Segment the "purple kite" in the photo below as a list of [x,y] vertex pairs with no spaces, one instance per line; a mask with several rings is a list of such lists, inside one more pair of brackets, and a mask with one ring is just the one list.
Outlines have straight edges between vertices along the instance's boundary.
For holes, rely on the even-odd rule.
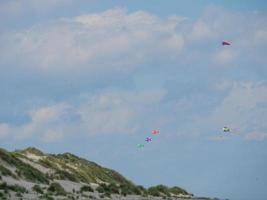
[[224,41],[222,43],[223,46],[228,45],[232,45],[228,42]]
[[148,137],[144,140],[147,142],[151,142],[152,140],[152,138]]

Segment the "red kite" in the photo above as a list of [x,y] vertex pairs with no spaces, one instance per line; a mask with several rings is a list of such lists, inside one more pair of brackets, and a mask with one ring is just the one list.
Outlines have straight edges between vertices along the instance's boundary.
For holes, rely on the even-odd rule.
[[152,130],[152,134],[155,135],[157,135],[159,132],[159,130]]

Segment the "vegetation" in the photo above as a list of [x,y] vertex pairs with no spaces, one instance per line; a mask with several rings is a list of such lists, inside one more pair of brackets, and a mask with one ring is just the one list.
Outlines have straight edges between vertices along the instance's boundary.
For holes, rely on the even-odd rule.
[[105,191],[105,190],[100,184],[96,189],[96,191],[100,193],[104,193]]
[[43,152],[42,152],[38,149],[37,149],[34,147],[29,147],[21,151],[18,150],[14,152],[19,152],[20,154],[20,152],[24,154],[30,153],[38,156],[44,156]]
[[147,196],[148,194],[147,190],[143,187],[143,186],[140,185],[136,186],[136,190],[139,190],[135,192],[135,194],[140,195]]
[[16,195],[18,197],[22,197],[22,194],[19,192],[17,192]]
[[119,188],[116,184],[112,183],[106,186],[106,192],[108,193],[117,194],[121,193],[119,191]]
[[65,180],[69,180],[74,182],[78,182],[79,181],[77,177],[74,175],[69,173],[69,172],[61,170],[57,170],[55,174],[54,173],[54,178],[63,180],[61,179]]
[[32,188],[32,190],[40,194],[43,194],[44,193],[42,189],[39,185],[34,185]]
[[9,191],[9,190],[19,193],[25,193],[27,192],[26,188],[23,187],[16,184],[14,185],[8,185],[6,184],[8,183],[4,182],[0,184],[0,190]]
[[91,186],[85,185],[81,187],[80,190],[81,193],[86,192],[94,192],[93,188],[89,187]]
[[162,195],[166,196],[170,196],[170,192],[168,187],[163,185],[156,185],[158,186],[151,187],[148,189],[148,193],[153,196],[162,196]]
[[185,190],[181,188],[176,186],[174,187],[169,188],[169,187],[162,185],[156,185],[158,186],[149,187],[147,191],[149,195],[156,196],[164,196],[169,197],[172,195],[170,194],[177,195],[181,195],[179,194],[188,195],[192,195],[190,194]]
[[54,200],[55,199],[48,194],[45,194],[41,196],[40,199],[50,200]]
[[0,173],[4,176],[13,176],[11,177],[16,178],[16,174],[15,176],[10,170],[5,167],[1,165],[0,166]]
[[49,183],[49,181],[45,175],[46,174],[44,174],[38,170],[34,168],[27,164],[22,163],[24,164],[22,165],[17,166],[18,170],[18,174],[21,176],[25,177],[26,180],[39,183],[47,183],[45,184]]
[[124,195],[125,196],[131,194],[139,195],[146,194],[146,189],[144,187],[140,186],[129,185],[125,184],[121,184],[120,187],[120,194]]
[[57,195],[62,195],[62,196],[66,195],[66,191],[64,189],[59,183],[55,182],[54,182],[52,183],[51,183],[48,189],[48,191],[49,191]]
[[1,191],[0,194],[0,198],[3,198],[5,196]]
[[179,187],[176,186],[171,188],[170,187],[169,191],[174,194],[178,195],[181,194],[185,195],[189,195],[189,193],[185,190]]
[[[86,160],[69,153],[59,154],[56,155],[52,154],[44,154],[39,150],[31,147],[21,151],[10,152],[0,149],[0,157],[6,164],[15,168],[15,173],[6,167],[0,164],[0,181],[3,176],[13,176],[14,178],[19,177],[25,180],[36,183],[38,183],[32,187],[32,190],[39,194],[42,194],[41,199],[53,199],[51,195],[62,195],[67,198],[78,198],[82,196],[87,197],[89,196],[84,192],[93,192],[94,190],[89,184],[101,181],[105,183],[99,185],[96,189],[101,195],[102,198],[109,197],[113,194],[119,194],[124,196],[133,194],[137,195],[141,195],[145,197],[149,195],[154,196],[159,196],[165,199],[169,199],[173,195],[177,196],[181,194],[186,195],[191,195],[185,190],[179,187],[169,187],[162,185],[153,186],[147,189],[142,186],[137,186],[115,171],[100,166],[95,163]],[[79,191],[73,189],[72,193],[69,193],[70,197],[66,196],[67,194],[63,187],[57,182],[51,182],[56,179],[74,181],[72,182],[86,183],[88,184],[81,187]],[[0,183],[0,190],[5,196],[10,189],[20,195],[28,190],[17,185],[10,186],[5,183]],[[36,164],[49,169],[45,174],[34,167]],[[40,157],[38,160],[31,159],[28,154],[33,154]],[[39,183],[46,184],[45,189],[40,187]]]
[[155,187],[151,187],[149,188],[148,189],[148,194],[153,196],[157,196],[157,197],[161,195],[157,188]]
[[[20,177],[24,177],[26,180],[34,182],[43,183],[47,183],[49,182],[45,175],[43,173],[29,165],[23,162],[15,156],[19,156],[17,152],[13,153],[10,153],[2,149],[0,149],[0,155],[1,159],[7,163],[12,166],[15,166],[17,169],[17,173]],[[4,170],[3,166],[2,169],[3,170]]]

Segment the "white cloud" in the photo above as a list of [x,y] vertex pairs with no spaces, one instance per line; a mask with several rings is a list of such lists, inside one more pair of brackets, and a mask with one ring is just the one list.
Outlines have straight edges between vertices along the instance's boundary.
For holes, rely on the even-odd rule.
[[210,123],[215,124],[219,127],[224,125],[229,126],[233,130],[234,134],[237,133],[243,135],[249,132],[257,132],[261,130],[267,130],[267,126],[265,120],[267,117],[267,87],[264,83],[260,82],[246,82],[238,83],[234,83],[227,96],[223,100],[220,105],[216,108],[212,114],[207,120]]
[[[210,7],[206,11],[200,18],[195,21],[189,20],[182,17],[173,16],[166,18],[162,18],[151,13],[143,11],[129,12],[125,9],[117,8],[107,10],[103,12],[86,14],[70,18],[59,19],[49,23],[43,23],[36,25],[24,30],[20,30],[16,32],[3,32],[0,38],[1,45],[0,54],[1,62],[6,63],[14,62],[14,66],[23,66],[28,70],[38,70],[54,74],[71,73],[87,73],[91,75],[102,73],[128,73],[139,69],[145,64],[150,62],[159,63],[166,63],[166,61],[173,60],[177,63],[185,63],[195,61],[195,57],[201,60],[211,60],[215,64],[224,65],[235,62],[242,62],[241,57],[252,60],[255,63],[267,63],[265,57],[261,55],[266,45],[266,25],[265,15],[258,13],[231,13],[227,12],[223,9],[215,7]],[[229,40],[233,44],[225,49],[221,44],[222,40]]]
[[[186,30],[185,39],[186,46],[191,45],[195,48],[198,47],[198,55],[192,54],[191,57],[199,55],[200,60],[207,59],[214,62],[212,64],[224,65],[233,63],[234,62],[240,64],[243,60],[250,61],[261,66],[259,68],[267,73],[265,67],[262,66],[267,64],[267,58],[261,53],[266,51],[267,38],[266,37],[266,30],[267,24],[266,17],[266,13],[252,13],[248,12],[244,13],[228,12],[224,9],[219,7],[211,6],[206,9],[206,10],[201,17],[200,17],[191,25],[189,24]],[[223,47],[220,43],[225,40],[231,42],[231,46]],[[190,53],[194,52],[192,48]]]
[[184,40],[182,35],[177,31],[179,18],[162,19],[149,13],[141,11],[130,13],[123,9],[112,9],[101,13],[89,14],[71,18],[59,20],[51,24],[39,26],[34,26],[27,30],[14,33],[9,33],[6,37],[10,39],[4,41],[6,49],[2,50],[3,54],[7,51],[6,56],[6,60],[11,60],[15,55],[20,62],[26,64],[34,69],[40,69],[46,71],[55,71],[60,70],[61,72],[70,70],[78,72],[79,70],[92,72],[97,71],[113,71],[117,72],[126,71],[126,72],[138,67],[138,64],[151,60],[166,58],[179,54],[184,45]]
[[[34,70],[49,73],[60,80],[64,73],[75,74],[84,74],[87,80],[94,76],[102,85],[101,73],[113,80],[122,73],[129,73],[134,72],[144,67],[153,73],[154,68],[163,67],[167,75],[176,78],[184,78],[181,82],[187,82],[185,89],[177,83],[179,92],[170,91],[169,94],[174,100],[159,106],[159,103],[165,95],[165,91],[154,91],[148,93],[117,91],[91,94],[79,105],[69,105],[57,110],[58,103],[53,108],[47,107],[39,108],[29,113],[30,121],[20,126],[15,126],[8,124],[8,133],[13,131],[18,135],[29,137],[36,135],[42,135],[56,133],[66,134],[75,129],[88,134],[103,134],[107,133],[120,134],[136,132],[141,124],[164,123],[171,118],[179,123],[184,122],[191,125],[195,116],[199,119],[200,114],[196,113],[195,109],[201,110],[202,105],[209,107],[217,97],[207,95],[208,86],[201,86],[202,82],[206,83],[218,76],[217,70],[226,70],[224,69],[210,69],[209,64],[218,64],[222,65],[234,63],[240,71],[244,68],[243,63],[256,63],[250,66],[253,72],[257,71],[257,65],[258,58],[266,64],[266,56],[261,56],[261,52],[265,52],[266,36],[266,16],[258,13],[229,13],[222,9],[210,8],[196,21],[190,20],[175,16],[164,18],[143,11],[129,12],[125,9],[116,8],[97,13],[91,13],[69,18],[59,19],[52,22],[39,24],[26,29],[12,32],[3,32],[0,38],[0,67],[9,66],[14,68],[22,66],[25,72]],[[229,125],[243,133],[265,130],[266,107],[262,106],[266,103],[266,85],[262,83],[239,83],[230,81],[215,85],[216,92],[229,93],[215,109],[209,110],[203,118],[207,124],[214,124],[218,127]],[[66,123],[67,115],[75,115],[78,119],[73,123]],[[197,77],[197,81],[201,82],[199,91],[194,84],[190,85],[193,77]],[[220,44],[223,39],[231,41],[232,45],[225,48]],[[72,80],[79,83],[82,89],[85,85],[83,81],[75,76]],[[183,129],[176,124],[168,124],[176,130]],[[161,81],[163,85],[167,78],[163,76]],[[162,107],[167,107],[168,113],[163,111]],[[14,65],[2,65],[2,63],[10,63]],[[265,64],[261,71],[266,71]],[[257,127],[249,131],[249,127]],[[75,92],[80,93],[80,87]],[[174,61],[169,65],[168,60]],[[95,90],[99,86],[92,86]],[[181,96],[175,94],[186,93]],[[184,116],[179,115],[181,110]],[[206,126],[198,123],[201,127]],[[209,63],[210,59],[214,63]],[[142,84],[146,84],[147,80]]]
[[21,125],[3,124],[0,125],[0,136],[4,136],[8,133],[12,133],[11,138],[24,139],[35,137],[44,142],[56,142],[74,133],[91,135],[108,134],[132,134],[137,132],[140,127],[146,123],[144,119],[151,114],[150,119],[154,118],[152,108],[158,105],[165,95],[165,91],[157,91],[134,92],[120,91],[103,91],[103,93],[86,95],[78,105],[73,105],[65,103],[59,103],[54,105],[41,107],[29,111],[30,121]]
[[220,65],[228,64],[235,60],[236,58],[237,60],[238,55],[236,54],[239,54],[235,51],[230,49],[224,49],[220,51],[216,54],[215,53],[214,59],[215,63],[222,64]]
[[55,104],[57,105],[41,107],[33,110],[30,113],[30,115],[31,121],[21,126],[12,126],[12,130],[15,134],[17,138],[25,138],[30,137],[36,134],[42,134],[47,131],[47,129],[52,127],[54,128],[58,127],[64,118],[64,115],[66,115],[68,107],[66,104]]
[[164,91],[148,91],[139,93],[133,92],[105,92],[101,94],[90,97],[88,101],[79,107],[78,111],[81,117],[82,124],[85,126],[89,134],[128,134],[135,133],[142,124],[140,120],[144,118],[146,114],[146,112],[150,112],[149,107],[157,104],[164,97],[165,93]]
[[192,32],[190,36],[189,34],[190,39],[198,41],[198,40],[203,41],[208,40],[206,39],[210,39],[214,37],[216,33],[214,33],[211,29],[211,27],[209,27],[209,24],[202,20],[197,21],[195,24],[194,24],[192,28]]

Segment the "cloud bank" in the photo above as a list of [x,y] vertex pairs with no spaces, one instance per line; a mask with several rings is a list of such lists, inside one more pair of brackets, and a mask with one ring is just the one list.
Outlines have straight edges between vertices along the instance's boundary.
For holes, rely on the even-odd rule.
[[[267,61],[263,53],[266,49],[267,39],[267,26],[266,15],[262,13],[230,13],[218,7],[210,7],[196,21],[180,16],[163,17],[144,11],[138,11],[130,12],[125,9],[119,8],[110,9],[103,12],[85,14],[73,17],[59,19],[34,25],[24,29],[2,31],[0,37],[0,69],[4,74],[9,70],[17,72],[12,78],[19,81],[21,77],[20,71],[26,74],[35,74],[35,79],[30,78],[24,83],[30,99],[39,95],[45,101],[53,102],[52,104],[44,103],[40,106],[29,109],[27,116],[29,120],[19,125],[3,121],[0,125],[0,138],[6,138],[11,135],[18,139],[33,137],[37,134],[44,142],[60,141],[73,132],[90,135],[107,134],[133,134],[145,128],[155,124],[171,132],[180,131],[189,135],[197,132],[201,135],[207,135],[211,131],[226,124],[241,132],[246,139],[260,138],[265,140],[264,133],[267,129],[263,122],[267,115],[266,105],[267,101],[266,77],[267,73],[266,67]],[[76,93],[69,99],[60,98],[55,100],[47,89],[41,94],[37,93],[34,87],[35,81],[39,78],[52,87],[61,90],[60,84],[65,79],[72,78],[72,82],[82,87],[72,89]],[[134,77],[143,74],[147,77],[157,71],[167,73],[159,77],[161,84],[154,90],[146,89],[147,79],[144,82],[142,91],[135,88]],[[124,77],[134,85],[130,88],[122,89],[126,82],[114,85],[119,77]],[[228,47],[221,46],[221,41],[227,39],[233,44]],[[92,80],[90,87],[95,89],[91,92],[80,90],[89,86],[87,80]],[[197,129],[191,128],[192,123],[199,125]],[[55,5],[48,2],[46,6]],[[85,96],[83,100],[79,100],[81,96]],[[50,82],[52,76],[54,82]]]

